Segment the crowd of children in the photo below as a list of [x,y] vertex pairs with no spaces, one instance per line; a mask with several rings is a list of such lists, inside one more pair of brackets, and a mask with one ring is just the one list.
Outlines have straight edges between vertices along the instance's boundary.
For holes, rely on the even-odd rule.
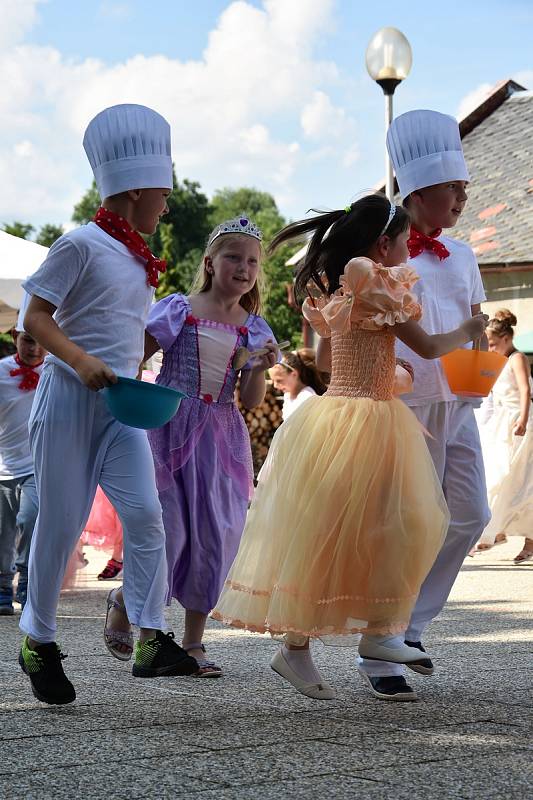
[[[295,222],[277,234],[270,248],[307,235],[310,245],[294,279],[304,314],[320,338],[316,354],[304,348],[280,357],[273,332],[261,315],[262,233],[246,215],[219,224],[210,234],[193,290],[152,302],[159,275],[167,266],[150,252],[141,234],[152,234],[165,212],[173,182],[169,124],[152,109],[134,104],[107,108],[90,122],[83,139],[102,203],[92,223],[61,236],[24,288],[32,297],[16,337],[17,354],[0,361],[2,400],[0,407],[0,613],[13,614],[13,570],[17,569],[23,640],[18,660],[38,700],[54,704],[72,703],[77,693],[64,671],[56,636],[56,606],[68,561],[82,533],[94,544],[103,528],[114,549],[102,579],[122,576],[123,584],[109,593],[103,641],[113,657],[132,662],[135,677],[172,676],[221,677],[223,668],[206,651],[202,640],[208,615],[235,627],[285,637],[270,666],[299,692],[318,699],[334,698],[335,690],[313,665],[310,641],[339,635],[358,642],[359,671],[374,696],[392,701],[417,699],[404,674],[404,665],[423,675],[433,674],[434,666],[421,641],[426,627],[442,608],[464,558],[489,522],[482,454],[472,403],[451,394],[438,357],[483,337],[487,321],[479,307],[485,296],[474,254],[468,246],[441,233],[456,224],[466,201],[468,176],[456,120],[432,111],[411,111],[392,122],[387,141],[404,205],[396,205],[377,192],[344,208]],[[162,349],[164,361],[156,382],[185,394],[174,419],[149,432],[125,426],[112,416],[100,391],[121,376],[137,377],[141,364]],[[284,394],[284,423],[276,433],[255,492],[249,436],[233,397],[239,380],[241,403],[249,409],[263,402],[266,371]],[[502,424],[527,439],[522,356],[512,354],[512,338],[503,342],[517,387],[518,418]],[[186,610],[181,645],[166,630],[163,608],[175,598]],[[233,358],[239,347],[265,351],[237,369]],[[398,361],[410,392],[401,401],[395,380]],[[488,334],[495,350],[504,334],[492,327]],[[512,523],[500,514],[498,533]]]

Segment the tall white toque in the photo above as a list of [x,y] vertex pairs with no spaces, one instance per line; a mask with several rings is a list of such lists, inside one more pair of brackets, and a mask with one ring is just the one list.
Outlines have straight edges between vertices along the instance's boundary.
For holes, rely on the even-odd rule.
[[173,176],[171,152],[170,125],[160,114],[145,106],[133,104],[121,104],[105,109],[92,119],[85,132],[83,145],[94,174],[97,186],[101,199],[132,189],[153,188],[173,189]]
[[396,175],[402,198],[419,189],[454,180],[469,181],[470,178],[463,153],[458,122],[451,116],[429,110],[415,110],[400,115],[392,121],[387,134],[387,147]]

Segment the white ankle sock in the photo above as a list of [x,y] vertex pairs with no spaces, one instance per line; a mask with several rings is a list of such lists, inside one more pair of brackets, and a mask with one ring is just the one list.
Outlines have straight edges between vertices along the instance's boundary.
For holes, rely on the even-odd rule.
[[283,645],[282,650],[283,657],[295,672],[304,680],[311,684],[322,683],[322,677],[316,668],[312,660],[311,654],[309,649],[290,649]]

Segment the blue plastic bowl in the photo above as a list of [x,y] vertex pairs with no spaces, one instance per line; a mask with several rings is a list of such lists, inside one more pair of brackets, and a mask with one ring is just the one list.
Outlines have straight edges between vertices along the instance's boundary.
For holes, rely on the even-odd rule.
[[156,384],[119,376],[117,383],[103,389],[104,396],[111,414],[122,423],[129,426],[144,429],[150,429],[163,426],[174,416],[178,409],[182,398],[187,396],[174,389]]

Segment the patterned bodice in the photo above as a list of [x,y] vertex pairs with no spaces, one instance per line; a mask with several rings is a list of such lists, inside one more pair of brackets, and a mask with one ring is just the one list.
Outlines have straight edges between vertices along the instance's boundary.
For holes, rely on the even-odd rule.
[[188,314],[180,333],[171,347],[165,352],[159,382],[183,392],[188,396],[201,399],[208,403],[232,403],[238,375],[231,365],[236,348],[242,346],[246,346],[248,338],[246,326],[238,327],[208,320],[200,319]]
[[332,370],[330,384],[326,394],[330,396],[359,397],[366,397],[376,400],[390,400],[393,396],[393,390],[395,371],[395,337],[387,328],[377,331],[370,331],[353,327],[349,332],[332,332],[331,342],[332,356]]

